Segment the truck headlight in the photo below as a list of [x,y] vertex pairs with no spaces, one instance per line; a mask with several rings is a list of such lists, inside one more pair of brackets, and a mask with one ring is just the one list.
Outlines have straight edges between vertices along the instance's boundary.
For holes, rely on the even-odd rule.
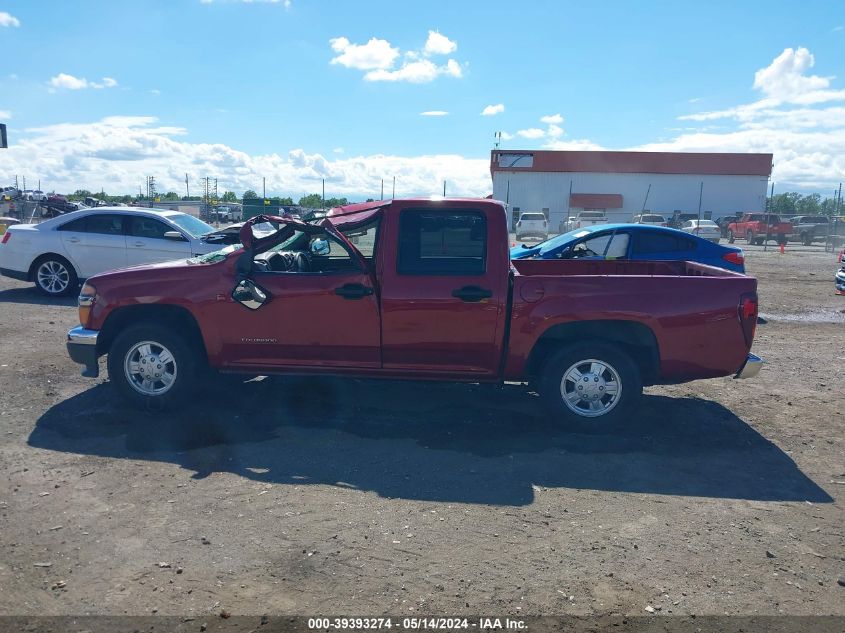
[[79,321],[81,326],[86,327],[89,319],[92,308],[96,298],[96,288],[91,284],[86,282],[82,288],[78,300]]

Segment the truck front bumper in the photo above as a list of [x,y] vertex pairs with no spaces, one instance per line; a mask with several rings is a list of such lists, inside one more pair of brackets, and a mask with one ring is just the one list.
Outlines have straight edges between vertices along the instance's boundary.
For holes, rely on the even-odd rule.
[[97,378],[99,374],[98,356],[97,349],[98,331],[86,329],[80,326],[78,326],[68,331],[67,338],[67,347],[70,358],[75,362],[84,365],[82,372],[82,376],[92,378]]
[[753,354],[749,353],[744,364],[734,377],[736,379],[754,378],[759,373],[764,361],[759,357]]

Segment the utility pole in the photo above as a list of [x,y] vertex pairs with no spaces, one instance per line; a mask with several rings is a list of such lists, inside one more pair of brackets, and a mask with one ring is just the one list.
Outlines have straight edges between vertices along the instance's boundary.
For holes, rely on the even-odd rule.
[[443,197],[447,196],[446,195],[446,180],[444,180],[443,183]]
[[190,198],[189,187],[189,177],[187,173],[185,175],[186,194],[186,198]]
[[262,179],[263,183],[262,188],[262,195],[263,199],[266,199],[266,177],[263,177]]
[[700,224],[701,218],[701,209],[702,205],[703,189],[703,181],[701,181],[700,186],[700,191],[698,209],[698,221]]
[[396,178],[397,177],[393,176],[393,184],[392,195],[391,199],[395,199],[395,190]]
[[380,200],[383,200],[384,198],[384,180],[382,177],[381,182],[381,189]]
[[842,183],[840,182],[839,186],[837,199],[836,204],[836,215],[839,215],[839,210],[842,200]]
[[767,252],[767,248],[770,228],[770,220],[771,208],[773,201],[774,182],[772,182],[770,195],[766,202],[766,235],[764,239],[764,252]]
[[[639,223],[642,223],[642,215],[644,214],[646,206],[650,191],[651,184],[649,183],[646,194],[644,200],[641,212],[639,219]],[[699,214],[700,216],[700,211]]]
[[148,176],[147,181],[147,185],[148,205],[151,209],[154,205],[154,200],[156,192],[155,189],[155,178],[152,176]]
[[325,208],[325,180],[323,177],[322,182],[322,191],[321,204],[321,208],[324,212]]

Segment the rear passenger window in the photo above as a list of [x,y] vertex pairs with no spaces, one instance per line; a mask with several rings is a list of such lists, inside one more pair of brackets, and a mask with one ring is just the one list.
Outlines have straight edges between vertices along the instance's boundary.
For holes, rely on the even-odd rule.
[[638,233],[635,237],[634,247],[633,252],[640,255],[654,253],[677,252],[695,250],[695,242],[687,238],[668,233],[643,231]]
[[400,213],[399,245],[397,269],[398,274],[417,275],[479,275],[485,273],[486,259],[487,225],[484,215],[479,212],[459,210],[427,211],[408,210]]
[[123,235],[123,216],[119,215],[103,214],[91,215],[71,221],[60,226],[57,230],[112,235]]

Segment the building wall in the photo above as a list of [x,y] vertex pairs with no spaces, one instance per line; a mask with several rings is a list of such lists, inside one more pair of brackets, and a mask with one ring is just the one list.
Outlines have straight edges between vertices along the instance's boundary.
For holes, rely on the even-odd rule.
[[559,223],[579,209],[569,209],[570,180],[572,193],[617,193],[623,196],[623,209],[606,210],[610,221],[626,222],[642,210],[647,188],[651,184],[645,209],[671,217],[674,210],[685,212],[698,212],[700,182],[704,183],[702,199],[702,215],[710,211],[712,219],[740,211],[761,211],[765,209],[768,180],[761,176],[735,175],[640,174],[541,172],[506,172],[494,171],[493,176],[493,198],[508,202],[510,210],[517,207],[522,211],[539,211],[548,207],[551,229],[557,230]]

